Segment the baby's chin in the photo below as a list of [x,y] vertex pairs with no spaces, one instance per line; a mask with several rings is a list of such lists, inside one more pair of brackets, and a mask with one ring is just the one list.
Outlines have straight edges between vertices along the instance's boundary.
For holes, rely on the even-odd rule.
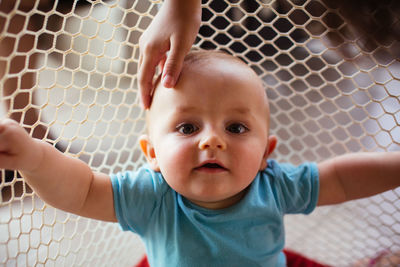
[[205,199],[207,198],[197,198],[195,199],[188,197],[183,196],[189,201],[194,204],[203,208],[215,210],[223,209],[228,208],[235,205],[236,204],[242,199],[246,192],[246,190],[243,190],[237,194],[227,197],[223,198],[219,198],[214,196],[214,199],[210,197],[211,198]]

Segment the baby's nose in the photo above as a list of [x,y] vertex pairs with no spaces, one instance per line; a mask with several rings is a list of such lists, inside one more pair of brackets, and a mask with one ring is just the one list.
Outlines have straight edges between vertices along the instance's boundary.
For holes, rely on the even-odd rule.
[[199,144],[199,148],[202,150],[211,149],[218,149],[225,150],[226,148],[226,143],[223,138],[215,133],[209,133],[201,140]]

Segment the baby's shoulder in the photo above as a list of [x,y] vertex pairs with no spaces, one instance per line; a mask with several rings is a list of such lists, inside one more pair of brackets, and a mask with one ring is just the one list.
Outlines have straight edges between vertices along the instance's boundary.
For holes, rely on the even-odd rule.
[[157,172],[152,169],[146,164],[135,170],[127,170],[119,172],[110,176],[114,184],[118,184],[122,188],[127,188],[131,190],[138,190],[144,192],[153,192],[158,195],[161,195],[171,188],[169,186],[166,182],[160,172]]

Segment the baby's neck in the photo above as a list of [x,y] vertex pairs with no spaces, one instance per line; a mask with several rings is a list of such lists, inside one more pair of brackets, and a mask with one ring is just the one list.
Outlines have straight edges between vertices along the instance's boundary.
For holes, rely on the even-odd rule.
[[228,208],[238,203],[246,194],[248,190],[247,191],[247,188],[237,194],[228,198],[219,201],[213,202],[198,201],[187,198],[190,202],[200,207],[212,210],[216,210]]

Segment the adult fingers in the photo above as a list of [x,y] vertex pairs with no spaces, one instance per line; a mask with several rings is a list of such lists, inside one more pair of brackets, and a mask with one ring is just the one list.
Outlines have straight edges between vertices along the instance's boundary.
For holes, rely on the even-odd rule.
[[138,78],[140,94],[143,107],[147,109],[148,108],[150,107],[151,99],[151,93],[153,89],[153,79],[156,69],[159,60],[157,58],[150,56],[146,56],[146,54],[144,54],[142,58],[141,63],[139,67]]
[[168,55],[164,65],[162,76],[162,83],[164,87],[169,88],[174,87],[177,81],[183,66],[183,61],[187,53],[187,49],[184,48],[179,45],[172,43],[171,44],[171,49]]
[[139,70],[141,66],[143,61],[143,56],[140,52],[138,64],[138,65]]
[[161,71],[162,72],[164,68],[166,62],[167,56],[165,53],[164,55],[161,59],[158,65],[158,66]]

